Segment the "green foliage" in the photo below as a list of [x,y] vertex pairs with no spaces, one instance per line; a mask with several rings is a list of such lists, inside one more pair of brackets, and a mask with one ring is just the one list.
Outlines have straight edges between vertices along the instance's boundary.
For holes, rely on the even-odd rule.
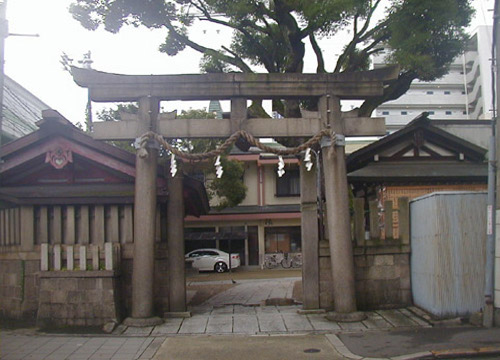
[[[138,108],[137,104],[133,103],[128,103],[126,104],[118,104],[116,108],[110,108],[104,109],[97,113],[97,118],[102,121],[117,121],[122,120],[122,113],[137,114],[138,112]],[[117,147],[132,153],[135,153],[135,149],[132,142],[128,141],[109,141],[107,142]]]
[[[294,0],[152,0],[145,1],[126,0],[73,0],[69,10],[83,26],[92,31],[103,25],[107,31],[116,32],[124,25],[143,26],[151,28],[163,28],[168,31],[165,40],[159,50],[174,57],[188,46],[204,55],[200,67],[207,72],[224,72],[236,70],[252,73],[256,67],[263,67],[269,72],[282,72],[291,73],[302,72],[307,40],[311,44],[318,63],[317,72],[325,72],[327,65],[317,41],[317,36],[338,44],[340,39],[346,45],[334,68],[334,72],[366,70],[371,55],[380,51],[381,46],[389,45],[393,50],[391,59],[402,67],[400,78],[384,90],[384,95],[369,99],[360,107],[360,115],[369,115],[374,108],[386,101],[395,99],[407,91],[413,79],[432,80],[445,74],[452,59],[460,53],[467,37],[464,31],[472,16],[471,0],[343,0],[326,0],[322,1]],[[230,29],[234,34],[230,47],[213,48],[209,40],[205,43],[195,42],[190,38],[189,29],[200,20],[207,21]]]
[[127,103],[125,104],[117,104],[117,107],[113,109],[113,108],[104,109],[97,113],[97,118],[102,121],[117,121],[122,120],[122,114],[125,113],[134,114],[138,114],[138,105],[135,103]]
[[[222,209],[226,207],[235,207],[245,199],[247,189],[243,182],[244,169],[241,162],[230,160],[226,157],[221,157],[221,162],[224,171],[223,176],[219,179],[215,178],[207,187],[209,197],[217,196],[221,200],[216,209]],[[183,150],[192,153],[205,153],[214,149],[223,142],[218,139],[191,139],[189,140],[180,140],[179,145]],[[192,119],[215,118],[215,114],[209,113],[203,109],[190,109],[186,111],[182,111],[178,118]],[[204,164],[196,164],[191,171],[200,171],[200,166],[206,177],[214,177],[214,170],[213,161],[209,159],[209,162]],[[184,168],[189,171],[187,167]]]
[[[230,206],[231,207],[238,205],[245,198],[247,189],[243,182],[244,167],[240,162],[230,160],[223,156],[221,159],[224,171],[222,178],[213,180],[207,187],[209,197],[217,196],[221,201],[217,208],[220,209]],[[183,151],[190,153],[205,153],[214,149],[223,142],[219,139],[175,139],[170,143]],[[115,121],[122,120],[122,113],[138,114],[138,108],[136,104],[118,104],[116,108],[110,108],[100,111],[96,116],[102,121]],[[204,163],[199,163],[192,165],[188,163],[184,164],[184,169],[188,174],[198,172],[202,170],[204,174],[210,177],[214,175],[214,168],[212,161]],[[205,109],[191,109],[184,110],[176,117],[187,119],[211,119],[215,118],[215,114],[207,112]],[[135,152],[133,144],[128,141],[110,141],[111,144],[130,152]],[[162,155],[158,161],[168,168],[169,164],[169,159]]]
[[464,29],[470,21],[473,13],[469,6],[468,1],[462,0],[421,0],[419,1],[398,1],[391,10],[390,19],[387,29],[390,34],[388,43],[394,51],[392,55],[394,62],[399,64],[405,69],[415,71],[420,80],[433,80],[442,76],[447,73],[449,64],[457,54],[464,50],[466,35]]
[[244,200],[246,196],[247,188],[243,182],[244,168],[243,163],[238,161],[230,160],[225,157],[221,157],[221,162],[224,172],[222,178],[215,178],[211,183],[208,188],[212,195],[216,195],[221,201],[216,208],[220,210],[227,207],[232,207],[236,206]]

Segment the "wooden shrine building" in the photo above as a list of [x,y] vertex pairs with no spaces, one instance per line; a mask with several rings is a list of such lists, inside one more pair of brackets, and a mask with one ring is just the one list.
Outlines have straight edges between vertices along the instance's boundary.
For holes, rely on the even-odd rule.
[[[40,324],[52,323],[56,325],[100,325],[111,320],[122,321],[122,315],[130,312],[134,229],[134,186],[136,174],[136,155],[104,142],[95,140],[76,127],[54,110],[46,110],[38,124],[39,130],[7,144],[1,148],[0,189],[0,272],[4,281],[0,282],[0,316],[7,318],[37,318]],[[168,274],[165,270],[167,261],[167,244],[166,215],[171,189],[160,165],[156,179],[156,212],[155,255],[156,271],[154,301],[156,312],[169,312]],[[185,214],[198,216],[208,211],[208,201],[203,183],[184,176],[179,191],[184,198]]]

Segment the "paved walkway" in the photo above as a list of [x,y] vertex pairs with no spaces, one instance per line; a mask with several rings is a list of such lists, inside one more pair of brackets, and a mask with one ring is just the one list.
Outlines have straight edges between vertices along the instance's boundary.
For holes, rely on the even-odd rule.
[[[294,284],[302,279],[299,277],[288,277],[279,279],[237,280],[235,286],[208,299],[203,305],[210,307],[218,307],[226,305],[233,305],[235,304],[256,306],[264,304],[265,301],[271,299],[285,299],[292,300]],[[195,282],[188,283],[192,289],[199,285],[205,286],[209,284],[229,284],[233,283],[230,279],[223,281],[215,281],[199,283]],[[194,292],[188,293],[188,303],[189,297],[194,295]]]
[[230,305],[219,308],[201,307],[194,308],[190,318],[167,319],[164,324],[154,327],[137,328],[120,326],[115,330],[114,335],[143,336],[188,335],[195,334],[218,335],[237,334],[246,335],[291,334],[355,332],[374,330],[385,330],[397,328],[412,328],[431,327],[428,323],[406,309],[373,311],[367,313],[367,319],[361,322],[345,323],[332,322],[325,319],[325,314],[297,314],[302,306],[252,306]]
[[[417,359],[423,356],[429,358],[443,353],[450,358],[457,358],[461,355],[492,352],[500,355],[500,329],[480,329],[467,326],[448,328],[434,328],[420,316],[422,312],[414,308],[366,312],[367,317],[364,321],[351,323],[338,323],[327,321],[324,314],[299,314],[300,305],[280,306],[264,305],[268,299],[291,299],[294,283],[301,278],[238,280],[235,286],[209,299],[201,305],[190,308],[193,317],[182,319],[167,319],[164,324],[154,327],[139,328],[118,326],[112,335],[58,335],[38,333],[36,329],[25,329],[0,332],[0,360],[178,360],[239,358],[237,360],[316,359],[358,359]],[[454,349],[468,347],[455,353],[448,353],[446,349]],[[401,355],[419,353],[411,356]]]
[[153,357],[165,339],[152,337],[100,337],[78,336],[36,335],[25,335],[14,332],[5,332],[0,334],[0,360],[136,360],[136,359],[147,360],[153,359]]

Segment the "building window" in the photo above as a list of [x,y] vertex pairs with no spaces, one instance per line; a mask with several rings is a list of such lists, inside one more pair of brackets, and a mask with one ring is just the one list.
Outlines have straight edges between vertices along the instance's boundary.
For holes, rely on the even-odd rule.
[[432,91],[427,91],[426,93],[427,95],[431,95],[435,93]]
[[285,174],[281,177],[277,177],[276,184],[276,196],[300,196],[300,173],[298,169],[293,170],[286,170]]
[[428,111],[429,116],[430,115],[434,115],[436,113],[433,111]]
[[467,115],[467,111],[464,110],[463,113],[463,115]]
[[401,111],[401,115],[407,115],[408,114],[407,111]]
[[452,93],[449,91],[444,91],[445,96],[446,95],[450,95]]
[[301,228],[297,226],[298,227],[265,227],[265,252],[267,253],[282,252],[286,253],[291,252],[301,252]]
[[452,111],[446,111],[445,114],[448,115],[452,115]]
[[383,110],[382,115],[389,115],[389,111],[384,111]]

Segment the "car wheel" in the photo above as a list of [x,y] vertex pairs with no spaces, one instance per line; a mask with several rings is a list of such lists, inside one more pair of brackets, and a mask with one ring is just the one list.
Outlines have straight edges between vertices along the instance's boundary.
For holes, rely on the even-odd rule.
[[214,267],[215,272],[220,273],[226,272],[228,268],[226,264],[223,262],[217,262]]

